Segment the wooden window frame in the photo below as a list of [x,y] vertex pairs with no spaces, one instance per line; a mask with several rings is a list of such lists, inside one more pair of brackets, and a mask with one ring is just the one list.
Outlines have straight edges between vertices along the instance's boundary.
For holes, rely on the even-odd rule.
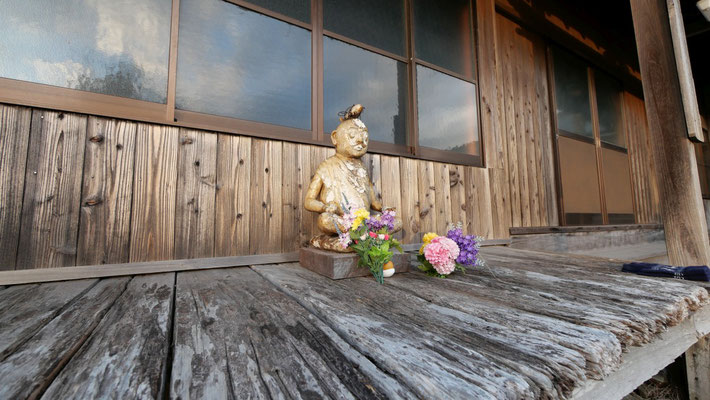
[[[324,29],[323,22],[323,0],[311,0],[310,24],[242,0],[221,0],[307,30],[311,32],[311,129],[307,130],[235,118],[177,109],[175,105],[179,32],[180,0],[172,0],[168,71],[167,98],[164,104],[0,77],[0,102],[166,125],[207,130],[316,145],[330,145],[329,134],[324,133],[323,37],[326,36],[406,64],[408,76],[407,100],[406,145],[375,141],[370,142],[370,151],[376,153],[465,165],[483,167],[484,146],[481,129],[480,90],[478,83],[478,45],[475,1],[469,0],[474,72],[472,79],[417,58],[414,53],[413,9],[412,0],[401,0],[405,17],[406,56],[401,56]],[[420,147],[418,141],[418,129],[416,65],[420,65],[473,84],[476,91],[476,133],[479,145],[478,155]]]
[[[567,131],[559,128],[557,121],[557,108],[556,87],[554,67],[554,56],[555,50],[552,45],[548,45],[547,53],[548,87],[551,104],[550,110],[552,126],[555,133],[554,147],[556,176],[557,180],[559,220],[561,225],[567,226],[566,215],[564,208],[558,140],[560,136],[595,145],[597,174],[602,220],[604,225],[609,225],[609,216],[607,208],[605,187],[604,182],[602,149],[607,149],[626,154],[629,173],[629,181],[631,185],[631,196],[634,218],[634,222],[629,224],[635,224],[637,219],[637,208],[631,161],[628,155],[628,147],[624,147],[612,143],[601,141],[599,122],[596,86],[594,73],[597,68],[585,59],[573,54],[586,64],[590,114],[592,122],[594,138],[584,135]],[[620,103],[621,124],[626,145],[628,146],[629,141],[626,126],[626,117],[623,104],[623,95],[624,89],[622,83],[621,90],[617,96],[621,96]]]

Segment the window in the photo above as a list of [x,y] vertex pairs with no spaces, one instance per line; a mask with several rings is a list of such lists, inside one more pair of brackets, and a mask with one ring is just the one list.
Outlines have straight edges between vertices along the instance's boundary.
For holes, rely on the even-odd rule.
[[478,94],[475,63],[473,4],[471,0],[452,0],[444,3],[421,0],[214,0],[68,0],[63,2],[6,0],[0,3],[0,100],[17,101],[16,97],[1,94],[7,87],[27,98],[29,104],[108,116],[319,144],[329,143],[329,134],[339,123],[337,113],[358,102],[367,107],[362,118],[371,132],[371,151],[473,165],[481,165],[478,125]]
[[634,208],[628,155],[627,153],[623,120],[621,84],[606,74],[589,66],[583,61],[561,49],[553,48],[554,101],[556,112],[558,161],[562,193],[563,221],[568,225],[624,224],[635,222]]

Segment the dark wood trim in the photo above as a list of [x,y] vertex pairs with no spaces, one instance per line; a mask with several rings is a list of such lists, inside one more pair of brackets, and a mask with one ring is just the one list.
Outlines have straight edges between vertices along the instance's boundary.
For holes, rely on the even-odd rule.
[[179,13],[180,0],[172,0],[170,36],[169,62],[168,69],[167,103],[166,108],[166,119],[169,121],[174,121],[175,102],[176,92],[177,58],[178,46]]
[[481,156],[442,150],[421,146],[420,145],[417,158],[427,160],[458,164],[480,167],[482,166],[481,160]]
[[628,148],[623,147],[618,145],[606,142],[600,141],[600,145],[603,149],[604,148],[627,154],[628,154]]
[[415,64],[421,65],[428,68],[444,74],[473,84],[477,84],[475,78],[470,78],[465,76],[461,74],[422,60],[415,57],[413,60]]
[[156,103],[66,88],[5,78],[0,78],[0,102],[34,107],[96,115],[155,123],[166,123],[166,104]]
[[313,144],[320,144],[312,140],[312,131],[258,122],[239,119],[206,114],[176,109],[175,112],[175,120],[182,126],[187,126],[207,130],[236,133],[246,135],[278,140],[289,140]]
[[318,142],[324,141],[324,114],[323,98],[324,94],[323,87],[323,36],[322,34],[323,24],[321,16],[322,12],[322,0],[311,0],[311,17],[313,25],[311,49],[312,53],[311,97],[312,97],[311,110],[312,119],[311,128],[313,132],[312,139]]
[[558,129],[557,134],[558,132],[558,136],[561,136],[591,144],[596,144],[596,142],[595,138],[594,138],[584,135],[563,130],[562,129]]
[[[409,144],[409,150],[412,155],[418,155],[420,151],[419,144],[418,106],[418,99],[416,65],[412,62],[407,62],[410,97],[409,97],[410,117],[407,119],[411,129],[408,136]],[[414,49],[415,41],[413,29],[413,11],[412,0],[405,0],[406,25],[407,41],[407,56],[410,61],[414,60]]]
[[545,52],[546,60],[548,87],[548,96],[550,100],[550,105],[549,109],[551,126],[553,138],[553,145],[554,167],[556,179],[556,185],[558,205],[558,218],[560,225],[566,225],[566,219],[564,209],[564,200],[563,196],[561,172],[560,157],[558,138],[560,133],[557,122],[557,108],[556,89],[554,75],[554,57],[552,48],[548,45]]
[[[623,152],[627,154],[627,163],[629,174],[629,180],[631,187],[632,202],[634,221],[638,223],[639,207],[637,201],[636,185],[634,183],[634,170],[631,156],[628,149],[629,143],[629,132],[627,129],[627,122],[625,92],[623,90],[620,94],[621,114],[621,121],[623,132],[626,148],[623,148]],[[617,149],[609,148],[613,150],[621,151],[621,147]],[[602,142],[602,144],[606,149],[607,143]],[[645,167],[650,168],[650,164]]]
[[408,61],[406,57],[384,50],[350,38],[325,29],[324,28],[323,34],[329,37],[340,41],[360,48],[367,51],[371,52],[405,63]]
[[560,233],[594,232],[622,231],[635,230],[663,230],[663,224],[629,224],[627,225],[599,225],[577,226],[558,226],[536,227],[511,227],[509,231],[511,235],[528,235],[537,234]]
[[598,110],[595,81],[594,71],[592,67],[587,67],[587,74],[589,97],[590,107],[594,137],[595,135],[594,141],[596,157],[599,190],[601,210],[603,224],[609,224],[608,214],[606,200],[605,184],[604,177],[603,160],[600,137],[600,132]]
[[314,16],[315,15],[311,14],[311,24],[307,23],[291,17],[282,14],[253,4],[246,1],[240,0],[222,0],[224,1],[261,14],[286,22],[290,24],[295,25],[308,30],[312,30],[312,23],[314,20]]
[[368,149],[375,153],[393,155],[398,156],[411,157],[411,154],[409,153],[408,146],[404,145],[377,141],[369,141]]

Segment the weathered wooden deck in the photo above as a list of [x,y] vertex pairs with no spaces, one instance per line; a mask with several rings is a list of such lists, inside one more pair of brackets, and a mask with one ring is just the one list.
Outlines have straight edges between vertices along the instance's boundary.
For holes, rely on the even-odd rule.
[[370,278],[330,281],[292,264],[286,264],[0,287],[0,398],[178,398],[512,398],[620,397],[672,360],[709,329],[708,294],[704,288],[677,281],[646,278],[620,273],[618,261],[492,247],[482,250],[491,270],[485,268],[439,281],[417,272],[397,275],[380,287]]

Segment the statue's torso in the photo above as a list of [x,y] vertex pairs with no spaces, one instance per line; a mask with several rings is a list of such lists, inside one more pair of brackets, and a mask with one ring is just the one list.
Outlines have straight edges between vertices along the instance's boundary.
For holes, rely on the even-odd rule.
[[338,210],[342,213],[342,205],[347,201],[353,210],[360,208],[370,209],[370,181],[367,173],[361,160],[357,159],[343,160],[336,156],[332,156],[319,165],[317,172],[323,183],[323,185],[318,199],[325,204],[334,203],[338,205]]

